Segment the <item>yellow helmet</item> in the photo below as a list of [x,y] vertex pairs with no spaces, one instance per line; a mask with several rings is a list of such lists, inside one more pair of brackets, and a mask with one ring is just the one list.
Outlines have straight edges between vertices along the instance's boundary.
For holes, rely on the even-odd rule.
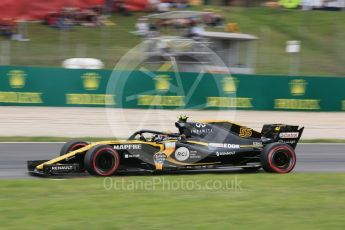
[[180,115],[178,118],[179,121],[182,122],[187,122],[187,120],[189,117],[185,115]]

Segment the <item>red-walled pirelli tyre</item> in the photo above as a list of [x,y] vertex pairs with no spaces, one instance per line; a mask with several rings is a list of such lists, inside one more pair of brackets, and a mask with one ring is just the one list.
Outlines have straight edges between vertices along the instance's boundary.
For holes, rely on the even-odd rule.
[[[60,152],[60,156],[62,156],[72,151],[74,151],[89,145],[89,143],[81,140],[72,140],[70,141],[65,143],[61,149]],[[84,154],[78,154],[72,159],[71,163],[78,163],[80,167],[80,172],[84,172],[85,171],[84,166]]]
[[261,161],[263,169],[268,172],[283,173],[288,173],[294,169],[296,162],[296,155],[294,149],[289,146],[289,145],[282,143],[273,143],[264,147],[262,151],[261,157]]
[[72,140],[70,141],[65,143],[61,149],[60,152],[60,156],[64,155],[72,151],[74,151],[81,148],[86,146],[87,144],[88,146],[88,143],[84,141],[78,140]]
[[120,162],[120,157],[118,153],[115,149],[108,145],[97,145],[88,150],[87,152],[84,159],[84,164],[85,168],[89,173],[93,175],[104,176],[110,176],[114,174],[117,170],[119,166]]

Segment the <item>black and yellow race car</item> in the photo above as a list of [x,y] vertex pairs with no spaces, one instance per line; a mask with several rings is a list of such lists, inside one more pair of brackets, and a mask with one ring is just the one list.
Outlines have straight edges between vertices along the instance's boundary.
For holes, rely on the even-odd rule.
[[91,143],[77,140],[67,142],[62,148],[59,157],[49,160],[28,161],[28,171],[35,175],[61,175],[87,172],[92,175],[107,176],[130,172],[169,172],[181,170],[221,169],[242,168],[247,171],[256,171],[262,168],[267,172],[288,173],[295,167],[296,159],[295,148],[302,134],[304,127],[280,124],[265,124],[260,133],[250,128],[227,121],[212,121],[191,122],[187,121],[188,117],[184,116],[179,118],[175,125],[178,129],[179,133],[172,133],[147,130],[137,131],[126,140],[114,140]]

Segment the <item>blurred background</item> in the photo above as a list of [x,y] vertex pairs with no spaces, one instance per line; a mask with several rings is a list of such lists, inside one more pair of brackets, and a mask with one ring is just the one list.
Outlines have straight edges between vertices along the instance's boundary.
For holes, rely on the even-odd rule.
[[[114,227],[121,229],[230,229],[345,229],[344,223],[345,195],[344,177],[345,100],[345,0],[79,0],[0,0],[0,143],[0,147],[0,197],[0,229],[37,229],[38,225],[50,229],[84,228],[89,229],[108,229]],[[26,161],[51,158],[58,155],[63,143],[35,143],[39,142],[64,141],[74,138],[90,141],[128,137],[134,129],[142,128],[160,130],[162,124],[170,126],[168,130],[175,132],[174,122],[179,114],[187,114],[194,120],[234,118],[236,122],[260,131],[264,123],[288,124],[306,126],[301,141],[318,143],[300,144],[297,149],[298,157],[296,172],[285,176],[260,173],[247,174],[238,172],[226,174],[167,175],[147,177],[141,176],[60,180],[28,180]],[[166,189],[168,183],[180,184],[184,181],[194,181],[203,185],[214,181],[222,184],[240,182],[241,189]],[[129,76],[112,70],[124,59],[127,63],[136,65]],[[154,188],[118,187],[113,184],[149,183],[157,179],[163,179]],[[114,73],[117,80],[128,79],[120,91],[108,91],[107,86]],[[112,182],[112,189],[105,189],[106,182]],[[131,50],[139,44],[144,44],[143,49]],[[214,53],[221,61],[211,60]],[[336,144],[328,144],[323,142],[343,142]],[[25,180],[10,180],[18,177]],[[181,82],[183,86],[176,90]]]
[[[88,0],[60,1],[56,0],[47,2],[42,0],[24,1],[3,0],[0,4],[0,65],[38,66],[61,67],[63,62],[70,58],[93,58],[101,61],[100,68],[112,69],[118,60],[131,48],[145,39],[148,35],[145,30],[153,30],[161,34],[170,35],[180,35],[194,25],[190,23],[194,19],[196,24],[203,20],[202,24],[203,30],[209,31],[241,33],[251,35],[257,39],[251,51],[233,62],[240,62],[241,58],[252,58],[250,72],[260,74],[289,74],[333,76],[343,76],[345,72],[345,49],[344,0],[325,1],[321,0],[272,1],[256,0],[203,0]],[[178,10],[208,12],[204,15],[191,15],[177,16],[174,21],[169,17],[152,20],[144,17],[151,14],[168,12]],[[296,53],[287,52],[287,41],[297,41],[299,47]],[[170,29],[173,25],[179,29]],[[241,63],[233,63],[239,65],[244,65]]]
[[[215,117],[215,112],[198,110],[219,110],[221,117],[241,122],[260,130],[262,123],[289,121],[294,124],[307,125],[304,138],[344,138],[344,119],[341,113],[326,113],[332,111],[345,111],[345,96],[342,90],[345,84],[345,0],[283,0],[275,1],[253,0],[94,0],[33,0],[29,2],[24,0],[1,0],[0,5],[0,95],[2,136],[82,136],[86,134],[101,137],[119,135],[117,130],[122,130],[122,136],[129,127],[138,128],[138,116],[145,108],[146,119],[141,122],[147,129],[152,127],[150,120],[170,125],[183,108],[196,119]],[[133,73],[120,91],[108,92],[107,87],[112,71],[117,64],[117,69],[130,69]],[[199,73],[221,74],[215,78],[218,83],[217,89],[211,89],[206,75],[199,79]],[[111,122],[103,110],[89,109],[91,107],[114,107]],[[72,124],[77,127],[66,132],[62,124]],[[113,134],[109,129],[109,123],[117,123],[125,127],[115,126]],[[181,92],[174,90],[180,81],[185,85]],[[197,88],[191,85],[192,79],[201,81]],[[124,116],[120,119],[116,118],[120,111]],[[194,92],[185,91],[194,87]],[[325,135],[324,130],[331,130]],[[139,48],[131,49],[139,44]],[[284,114],[280,111],[290,111]]]

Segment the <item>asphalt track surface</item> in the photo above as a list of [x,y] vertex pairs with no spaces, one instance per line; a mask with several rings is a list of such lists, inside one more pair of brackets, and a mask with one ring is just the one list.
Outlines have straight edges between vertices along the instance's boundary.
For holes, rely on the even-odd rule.
[[[50,159],[57,156],[63,143],[0,143],[0,179],[29,178],[34,178],[27,173],[26,162],[28,160]],[[297,164],[293,172],[345,172],[345,144],[299,144],[296,150],[297,156]]]

